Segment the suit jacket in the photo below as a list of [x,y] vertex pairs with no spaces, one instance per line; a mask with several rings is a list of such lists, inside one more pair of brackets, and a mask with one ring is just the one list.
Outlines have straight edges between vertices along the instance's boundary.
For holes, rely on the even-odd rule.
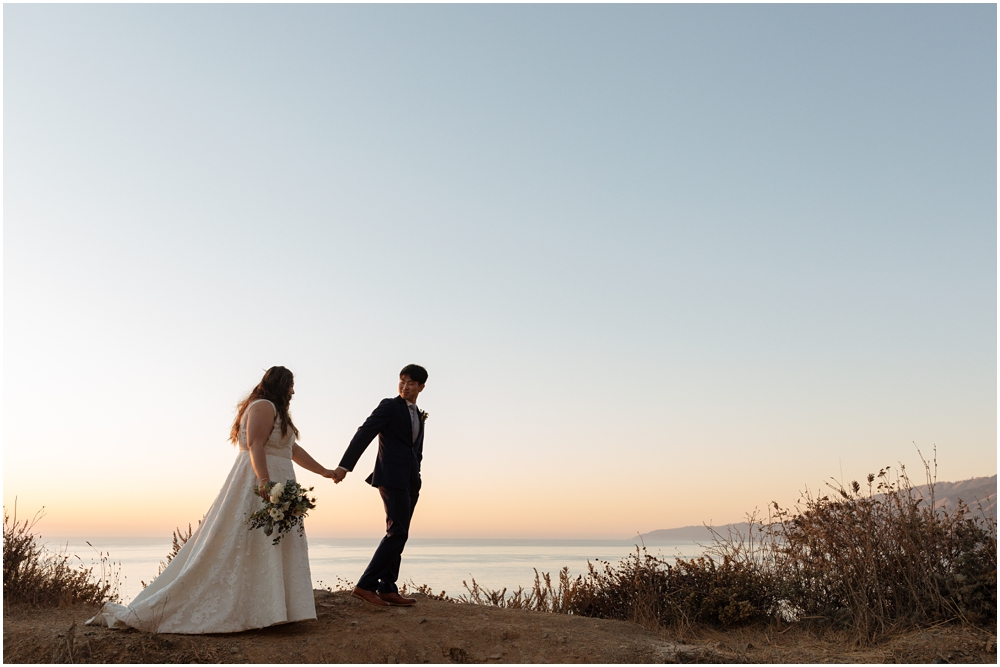
[[339,465],[352,472],[358,460],[377,434],[379,438],[378,453],[374,471],[365,481],[376,488],[382,486],[406,489],[413,493],[419,491],[421,485],[420,470],[424,432],[424,424],[421,418],[417,440],[413,441],[410,413],[406,402],[401,396],[384,399],[365,422],[358,429],[351,441]]

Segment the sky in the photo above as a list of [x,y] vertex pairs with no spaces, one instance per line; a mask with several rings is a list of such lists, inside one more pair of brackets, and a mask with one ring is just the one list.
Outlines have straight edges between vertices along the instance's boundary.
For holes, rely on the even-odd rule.
[[[303,447],[328,468],[336,466],[354,432],[383,397],[394,396],[399,368],[417,362],[430,372],[419,406],[428,412],[421,497],[411,530],[414,537],[627,537],[661,528],[736,521],[772,501],[791,506],[803,491],[901,464],[922,483],[921,455],[937,458],[937,479],[948,481],[997,474],[997,14],[995,5],[3,5],[3,504],[25,518],[44,506],[41,534],[162,536],[204,515],[236,457],[227,439],[236,406],[270,365],[286,365],[297,377],[291,410]],[[375,537],[385,529],[379,495],[362,481],[374,464],[375,443],[342,485],[302,471],[319,496],[306,528],[315,537]]]

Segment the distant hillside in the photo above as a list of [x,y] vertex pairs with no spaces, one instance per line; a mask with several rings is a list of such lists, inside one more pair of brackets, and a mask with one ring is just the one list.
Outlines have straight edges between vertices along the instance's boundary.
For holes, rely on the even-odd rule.
[[[997,475],[989,477],[979,477],[957,482],[939,482],[934,484],[935,508],[953,508],[960,499],[970,506],[973,511],[978,513],[978,503],[982,504],[983,511],[989,516],[996,517]],[[928,492],[926,486],[922,486],[917,489],[926,496]]]
[[[941,509],[953,509],[960,499],[972,508],[974,513],[978,514],[980,502],[985,515],[996,518],[997,474],[990,477],[979,477],[957,482],[937,482],[934,486],[935,507]],[[710,530],[704,526],[688,526],[679,528],[655,530],[640,535],[633,540],[636,544],[658,545],[676,543],[694,543],[708,544],[712,538]],[[725,536],[729,529],[736,529],[745,534],[749,524],[745,523],[727,524],[714,529]],[[925,496],[929,495],[927,486],[923,485],[914,489]]]
[[[634,543],[649,545],[666,545],[680,543],[695,543],[707,545],[712,541],[712,533],[706,526],[687,526],[678,528],[656,530],[640,535],[634,539]],[[727,534],[728,529],[733,528],[740,530],[745,534],[749,524],[745,523],[729,524],[713,528],[723,536]]]

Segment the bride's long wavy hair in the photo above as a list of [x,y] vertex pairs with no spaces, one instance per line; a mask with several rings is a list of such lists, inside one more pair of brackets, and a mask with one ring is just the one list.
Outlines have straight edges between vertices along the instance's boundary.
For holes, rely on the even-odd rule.
[[282,436],[286,435],[290,427],[298,439],[299,433],[288,412],[294,380],[292,372],[283,366],[273,366],[267,370],[259,383],[238,405],[237,414],[231,429],[230,439],[233,444],[237,444],[241,420],[249,404],[258,399],[266,399],[272,402],[276,408],[277,414],[280,419]]

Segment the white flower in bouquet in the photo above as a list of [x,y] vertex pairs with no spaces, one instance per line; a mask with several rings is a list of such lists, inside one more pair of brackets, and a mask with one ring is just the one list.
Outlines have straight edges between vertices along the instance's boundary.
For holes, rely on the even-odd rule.
[[247,522],[250,530],[260,528],[269,537],[273,537],[272,544],[277,545],[285,533],[296,527],[303,534],[303,520],[309,510],[315,508],[315,498],[306,497],[307,490],[292,479],[284,483],[279,482],[272,485],[266,499],[262,499],[264,506],[248,517]]

